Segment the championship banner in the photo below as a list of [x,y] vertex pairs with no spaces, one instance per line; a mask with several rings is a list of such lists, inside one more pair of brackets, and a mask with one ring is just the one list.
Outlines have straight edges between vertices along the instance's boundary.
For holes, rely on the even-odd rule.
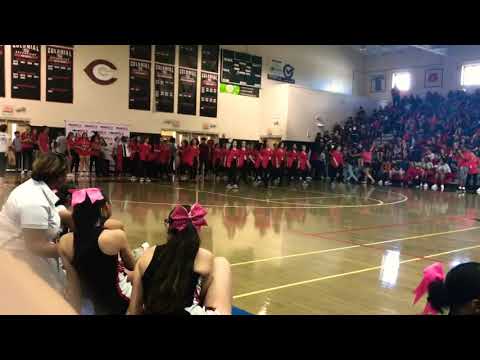
[[40,100],[41,94],[40,81],[41,45],[11,45],[12,52],[11,57],[12,64],[11,69],[11,86],[12,88],[11,97],[25,99]]
[[201,84],[200,107],[200,116],[211,117],[217,117],[217,101],[218,79],[218,75],[201,71]]
[[149,62],[139,61],[130,59],[129,64],[129,109],[144,110],[150,110],[151,68],[151,63]]
[[179,68],[179,78],[178,101],[178,113],[181,114],[196,115],[196,101],[197,79],[197,71],[195,70],[183,68]]
[[73,48],[68,49],[50,46],[47,46],[47,71],[46,94],[46,101],[66,103],[73,103]]
[[175,85],[174,66],[155,63],[155,111],[160,112],[167,112],[174,113],[174,89]]
[[102,137],[104,138],[108,145],[113,145],[116,138],[120,138],[123,136],[129,137],[130,135],[129,127],[126,125],[103,123],[78,122],[70,121],[65,121],[65,127],[67,136],[71,131],[76,135],[80,136],[86,131],[89,138],[96,132]]

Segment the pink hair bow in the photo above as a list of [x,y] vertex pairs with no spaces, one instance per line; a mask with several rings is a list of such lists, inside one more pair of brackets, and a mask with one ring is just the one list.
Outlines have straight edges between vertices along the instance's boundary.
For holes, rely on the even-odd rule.
[[[425,268],[423,272],[423,279],[414,291],[415,297],[413,303],[414,304],[428,292],[429,285],[433,282],[437,280],[443,281],[445,278],[445,276],[442,263],[437,262]],[[431,305],[428,301],[423,311],[423,314],[436,314],[438,313]]]
[[92,204],[99,200],[103,200],[104,198],[99,188],[86,188],[84,189],[77,189],[72,191],[72,198],[71,203],[73,208],[75,205],[83,203],[85,201],[87,194]]
[[174,210],[171,216],[172,223],[169,225],[173,228],[179,231],[181,231],[186,228],[187,225],[190,221],[198,231],[203,226],[207,225],[205,218],[207,212],[198,202],[192,205],[189,213],[186,208],[182,206],[177,206]]

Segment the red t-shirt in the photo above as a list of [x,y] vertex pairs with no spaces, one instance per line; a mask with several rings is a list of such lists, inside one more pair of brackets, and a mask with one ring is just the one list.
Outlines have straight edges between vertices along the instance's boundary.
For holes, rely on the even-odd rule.
[[267,168],[270,161],[272,160],[273,156],[273,150],[269,148],[264,148],[266,149],[262,149],[260,153],[261,154],[262,162],[262,166],[263,168]]
[[372,160],[372,152],[370,151],[363,151],[361,154],[361,156],[365,164],[371,164]]
[[131,160],[135,159],[135,157],[139,150],[139,145],[137,143],[131,142],[128,145],[128,147],[130,151],[130,158]]
[[146,143],[142,143],[139,147],[139,157],[141,161],[149,161],[149,155],[151,152],[152,147],[151,145]]
[[78,151],[79,156],[90,156],[91,143],[90,142],[88,138],[80,138],[76,143],[77,153]]
[[160,153],[158,158],[160,163],[163,164],[168,164],[171,157],[171,150],[169,145],[168,144],[164,144],[160,146]]
[[222,157],[222,149],[217,147],[218,148],[214,148],[213,153],[213,163],[216,164],[221,161]]
[[[335,167],[335,168],[343,165],[343,154],[340,152],[336,150],[333,150],[331,153],[332,158],[331,163],[332,166]],[[332,160],[335,159],[337,164]]]
[[[307,169],[307,165],[308,155],[305,151],[301,151],[298,155],[298,165],[299,169],[303,171]],[[342,158],[342,163],[343,161],[343,156]]]
[[29,150],[33,148],[33,143],[32,134],[27,134],[27,132],[23,132],[21,135],[22,150]]
[[287,155],[286,153],[287,159],[287,168],[291,168],[292,167],[294,162],[298,159],[298,154],[296,150],[290,150],[292,151],[287,151]]
[[42,132],[38,136],[38,141],[39,149],[43,152],[48,152],[49,150],[49,135]]
[[101,144],[93,141],[91,143],[91,156],[99,157],[100,155],[101,148]]
[[182,149],[181,152],[181,157],[182,163],[187,165],[189,166],[193,166],[194,160],[195,157],[198,156],[199,152],[198,147],[194,147],[189,145],[188,146]]
[[226,165],[229,169],[235,159],[237,163],[237,167],[239,168],[243,167],[244,161],[244,155],[245,155],[243,151],[237,148],[233,148],[228,151],[227,156]]
[[276,148],[278,149],[274,152],[274,156],[275,166],[277,166],[278,167],[282,165],[285,159],[285,150],[280,148]]

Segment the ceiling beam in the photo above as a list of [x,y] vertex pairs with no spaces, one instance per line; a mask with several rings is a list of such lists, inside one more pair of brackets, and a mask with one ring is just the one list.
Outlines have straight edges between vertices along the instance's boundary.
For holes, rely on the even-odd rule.
[[428,45],[409,45],[412,47],[416,48],[433,53],[437,55],[446,56],[447,56],[446,51],[448,49],[443,48],[439,49],[441,48],[434,49],[436,48],[432,48]]

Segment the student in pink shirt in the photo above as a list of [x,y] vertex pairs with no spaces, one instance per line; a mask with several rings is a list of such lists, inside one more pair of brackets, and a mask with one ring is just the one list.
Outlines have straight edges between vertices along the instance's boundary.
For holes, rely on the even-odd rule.
[[50,149],[49,141],[49,129],[46,125],[41,128],[40,134],[38,136],[38,143],[39,151],[42,153],[48,153]]

